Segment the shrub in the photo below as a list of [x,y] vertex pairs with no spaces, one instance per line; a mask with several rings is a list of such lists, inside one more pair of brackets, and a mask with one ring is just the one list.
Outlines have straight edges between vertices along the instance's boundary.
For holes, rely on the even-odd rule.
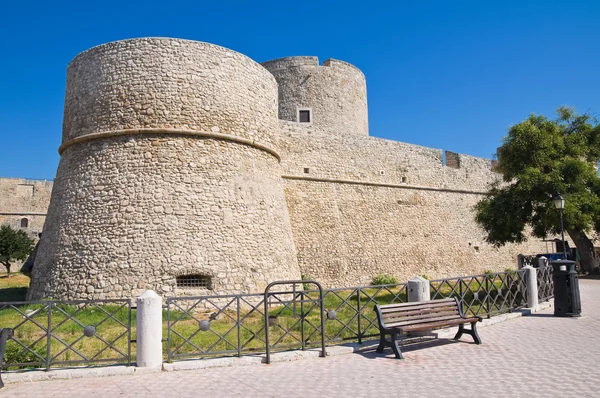
[[10,340],[6,342],[5,351],[5,360],[8,362],[4,364],[9,370],[22,369],[33,367],[38,367],[34,365],[28,366],[23,365],[21,366],[10,366],[11,363],[28,363],[43,362],[46,355],[45,347],[35,347],[30,349],[36,352],[40,357],[37,356],[32,352],[26,350],[15,342]]
[[424,274],[421,274],[423,275],[419,275],[426,280],[430,280],[430,277],[428,275]]
[[371,284],[372,285],[381,285],[396,284],[398,283],[397,278],[392,275],[384,274],[380,274],[378,275],[372,279]]
[[[302,280],[312,280],[314,279],[310,276],[305,274],[302,274],[301,277]],[[303,289],[306,290],[311,290],[311,285],[313,284],[308,283],[304,283],[303,285]]]

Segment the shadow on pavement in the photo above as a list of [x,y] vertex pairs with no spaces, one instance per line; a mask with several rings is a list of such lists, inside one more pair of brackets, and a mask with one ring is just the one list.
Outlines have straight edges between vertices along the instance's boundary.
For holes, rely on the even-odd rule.
[[542,313],[534,313],[526,316],[529,317],[541,317],[554,318],[554,314]]
[[[455,340],[443,338],[444,339],[433,339],[429,339],[425,341],[413,342],[400,346],[402,353],[406,353],[423,349],[448,345],[453,344],[476,344],[471,341]],[[390,347],[386,347],[383,353],[376,353],[376,347],[363,350],[356,353],[368,359],[377,359],[389,357],[394,355],[392,350]]]

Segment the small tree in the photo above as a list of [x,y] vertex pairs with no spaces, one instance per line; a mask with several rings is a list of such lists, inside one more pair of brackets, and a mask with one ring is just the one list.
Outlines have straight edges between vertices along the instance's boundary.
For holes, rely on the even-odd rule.
[[519,243],[526,240],[525,230],[528,225],[534,236],[540,238],[550,235],[560,235],[559,212],[553,206],[552,198],[559,191],[567,201],[564,213],[564,228],[579,250],[581,258],[581,266],[584,271],[591,271],[595,265],[593,241],[587,236],[600,231],[600,178],[596,167],[600,159],[600,124],[587,114],[579,115],[569,108],[560,107],[557,120],[550,120],[543,116],[531,115],[524,121],[510,128],[498,153],[499,169],[503,174],[503,184],[493,185],[486,197],[476,205],[476,220],[487,233],[487,242],[500,246],[510,242]]
[[8,277],[10,277],[10,273],[11,261],[21,260],[25,260],[33,250],[34,244],[33,239],[29,238],[25,232],[21,230],[15,230],[8,226],[0,226],[0,262],[7,268]]

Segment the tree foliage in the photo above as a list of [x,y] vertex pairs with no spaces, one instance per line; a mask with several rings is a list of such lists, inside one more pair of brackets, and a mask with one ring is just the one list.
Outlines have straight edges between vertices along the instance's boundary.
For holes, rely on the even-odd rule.
[[11,261],[24,260],[26,259],[32,251],[34,246],[34,242],[23,230],[15,230],[8,226],[0,226],[0,262],[6,267],[9,277],[10,275],[10,271]]
[[531,115],[524,121],[510,128],[498,152],[499,170],[503,176],[502,181],[493,185],[485,198],[476,205],[476,220],[487,233],[486,241],[497,246],[525,241],[527,226],[531,227],[534,236],[540,238],[560,234],[560,214],[553,204],[552,199],[559,192],[565,199],[564,222],[565,229],[579,250],[583,269],[590,270],[594,267],[593,245],[588,236],[593,230],[600,231],[600,179],[596,168],[600,157],[600,124],[588,114],[577,114],[572,108],[562,107],[557,110],[558,117],[553,121],[543,116]]

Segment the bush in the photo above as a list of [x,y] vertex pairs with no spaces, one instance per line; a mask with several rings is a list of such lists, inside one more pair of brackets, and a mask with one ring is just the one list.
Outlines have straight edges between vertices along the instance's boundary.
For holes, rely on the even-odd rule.
[[[314,285],[313,287],[312,284],[308,283],[304,283],[303,285],[303,289],[306,290],[311,290],[311,285],[314,289]],[[310,276],[305,274],[302,274],[301,277],[302,280],[312,280],[314,279]]]
[[372,279],[371,284],[372,285],[381,285],[396,284],[398,283],[397,278],[392,275],[384,274],[380,274],[378,275]]
[[43,359],[41,359],[33,353],[24,349],[15,342],[10,340],[6,342],[5,353],[5,360],[8,362],[4,364],[9,370],[22,369],[42,366],[44,365],[18,366],[9,366],[13,363],[27,363],[44,362],[44,358],[46,357],[46,352],[45,347],[35,347],[30,349],[36,352]]
[[430,277],[428,275],[424,274],[421,274],[423,275],[419,275],[426,280],[430,280]]

